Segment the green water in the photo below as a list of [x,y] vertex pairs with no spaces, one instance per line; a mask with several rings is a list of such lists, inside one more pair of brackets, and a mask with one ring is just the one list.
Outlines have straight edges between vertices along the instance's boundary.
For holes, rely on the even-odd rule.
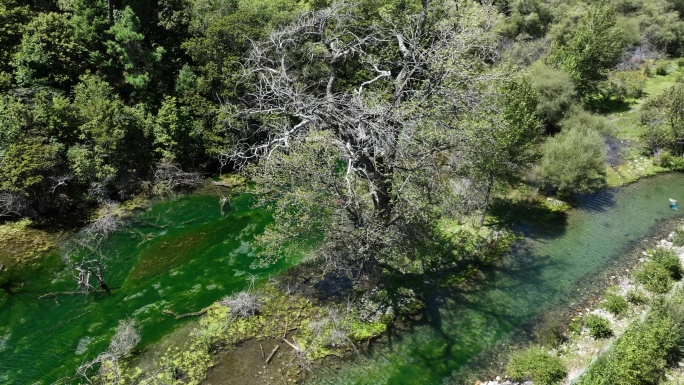
[[308,383],[314,384],[386,384],[437,385],[463,382],[460,372],[470,360],[486,352],[544,309],[557,303],[588,283],[592,276],[620,258],[626,258],[635,242],[653,233],[660,223],[681,216],[684,212],[668,210],[668,197],[684,201],[684,177],[680,174],[668,174],[644,180],[621,189],[610,191],[585,199],[579,208],[571,211],[561,222],[526,228],[527,241],[495,268],[486,273],[479,286],[435,297],[429,305],[425,321],[395,335],[378,345],[369,356],[362,356],[337,368],[326,368]]
[[245,288],[251,275],[267,276],[287,267],[282,264],[264,269],[256,265],[249,243],[255,233],[261,230],[271,219],[269,213],[249,209],[249,195],[234,197],[225,216],[221,216],[217,196],[198,194],[152,204],[150,208],[136,215],[124,231],[111,237],[103,247],[107,256],[105,279],[114,289],[112,295],[66,296],[37,300],[38,296],[47,292],[73,290],[76,286],[55,255],[48,258],[44,267],[14,287],[11,295],[0,291],[0,383],[11,385],[39,383],[47,384],[74,373],[75,367],[106,348],[119,320],[133,317],[139,322],[144,344],[154,342],[180,325],[180,321],[162,314],[162,310],[170,309],[178,313],[197,311],[226,295]]

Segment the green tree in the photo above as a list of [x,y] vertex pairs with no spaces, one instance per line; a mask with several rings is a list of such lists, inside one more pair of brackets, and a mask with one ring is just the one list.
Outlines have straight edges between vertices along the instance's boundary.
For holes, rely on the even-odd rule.
[[623,49],[623,41],[621,37],[621,32],[616,26],[616,16],[614,10],[609,6],[603,3],[596,3],[589,8],[587,12],[579,21],[567,41],[555,43],[551,50],[550,60],[570,75],[580,96],[586,97],[595,92],[599,83],[607,78],[608,71],[616,66],[620,60]]
[[548,131],[553,131],[558,128],[558,124],[573,103],[576,95],[575,88],[570,76],[566,73],[548,66],[541,61],[537,61],[529,68],[530,72],[530,78],[535,89],[539,95],[538,113],[540,118]]
[[[483,59],[494,53],[496,37],[486,20],[492,21],[495,16],[492,8],[469,4],[456,9],[453,3],[423,1],[401,14],[401,20],[383,24],[382,17],[342,4],[304,15],[296,23],[278,30],[251,51],[246,83],[260,85],[248,92],[242,105],[233,107],[231,127],[240,138],[225,159],[240,165],[255,159],[260,160],[247,171],[263,189],[265,202],[274,202],[276,223],[264,233],[272,247],[264,250],[267,258],[280,258],[288,247],[305,245],[314,235],[326,241],[318,254],[329,258],[331,266],[360,268],[364,278],[376,280],[386,271],[402,272],[421,270],[425,265],[414,240],[439,243],[436,228],[434,203],[445,198],[438,193],[461,165],[456,154],[466,152],[466,122],[475,121],[476,107],[485,106],[500,76],[486,71]],[[482,47],[476,57],[468,47]],[[493,111],[479,111],[484,116]],[[377,22],[368,22],[375,15]]]
[[38,198],[47,189],[44,185],[48,176],[54,172],[60,161],[60,146],[49,142],[45,137],[24,137],[9,146],[0,160],[0,170],[2,170],[0,180],[0,190]]
[[27,25],[18,51],[15,55],[13,64],[16,69],[15,73],[18,83],[25,86],[35,84],[68,88],[77,82],[78,77],[82,71],[85,57],[84,48],[75,40],[69,20],[65,14],[52,13],[41,13]]
[[491,119],[482,125],[473,124],[474,131],[470,134],[472,139],[469,144],[471,151],[469,158],[473,160],[476,173],[480,178],[484,178],[485,188],[483,208],[480,223],[480,227],[484,222],[485,216],[491,193],[495,180],[508,181],[515,180],[522,171],[530,167],[538,157],[535,150],[540,138],[541,130],[541,125],[537,114],[539,97],[528,79],[523,78],[510,81],[503,85],[502,89],[497,98],[497,103],[500,104],[499,113],[489,115]]
[[641,109],[641,121],[644,126],[644,130],[642,137],[647,147],[654,153],[661,149],[667,149],[678,155],[684,154],[684,84],[676,84],[661,94],[646,101]]
[[0,48],[0,73],[4,72],[9,73],[13,72],[11,67],[12,58],[21,42],[25,26],[29,21],[32,15],[28,6],[19,2],[12,0],[0,0]]
[[605,145],[602,136],[597,132],[590,128],[582,126],[571,126],[563,125],[563,131],[548,140],[543,146],[543,156],[537,171],[538,178],[541,183],[552,188],[562,195],[566,196],[578,193],[590,193],[596,191],[605,185]]
[[84,182],[97,183],[107,180],[112,183],[112,188],[124,194],[132,193],[139,185],[142,179],[150,175],[153,165],[157,158],[149,155],[153,154],[151,130],[147,127],[145,113],[138,108],[128,107],[115,95],[111,86],[101,79],[92,75],[85,75],[74,89],[74,104],[78,125],[79,143],[68,150],[71,170]]
[[148,85],[151,79],[150,71],[152,66],[160,61],[165,52],[164,48],[160,46],[152,48],[148,47],[145,41],[145,36],[139,32],[140,28],[140,21],[131,8],[127,6],[121,11],[116,11],[116,20],[107,33],[113,38],[105,42],[107,53],[112,59],[111,66],[115,68],[122,67],[124,81],[138,91],[144,90]]

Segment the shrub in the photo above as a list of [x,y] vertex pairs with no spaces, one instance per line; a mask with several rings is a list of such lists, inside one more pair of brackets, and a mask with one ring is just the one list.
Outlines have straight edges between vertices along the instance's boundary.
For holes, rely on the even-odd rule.
[[647,303],[647,299],[643,292],[642,292],[638,290],[631,290],[626,293],[626,300],[631,303],[635,305],[639,305]]
[[596,191],[605,185],[606,174],[605,169],[605,145],[604,140],[600,134],[591,128],[584,126],[573,126],[567,127],[563,124],[563,131],[557,135],[547,140],[542,147],[543,151],[542,159],[537,170],[537,177],[542,184],[555,190],[563,197],[577,193],[590,193]]
[[680,332],[677,324],[664,312],[659,311],[640,323],[632,325],[610,350],[599,358],[575,384],[580,385],[643,385],[660,383],[667,366],[667,359],[673,352],[676,347]]
[[234,295],[223,298],[220,302],[222,305],[230,308],[229,312],[233,316],[247,318],[255,315],[260,311],[263,306],[263,302],[260,297],[248,290],[236,293]]
[[665,76],[669,74],[669,62],[665,61],[657,61],[655,69],[655,73],[660,76]]
[[613,335],[613,332],[609,320],[600,316],[593,314],[589,314],[586,318],[585,322],[589,329],[590,335],[596,339],[607,338]]
[[636,281],[643,285],[648,290],[655,293],[664,293],[668,291],[672,284],[672,279],[669,271],[659,264],[654,262],[645,262],[638,267],[635,271],[634,274]]
[[674,236],[672,240],[672,242],[674,245],[679,247],[684,246],[684,230],[680,229],[677,229],[674,234]]
[[[657,151],[655,158],[655,164],[661,167],[670,169],[671,170],[680,171],[684,170],[684,158],[673,155],[670,151],[667,150]],[[646,136],[642,136],[647,140],[650,139]]]
[[566,73],[548,66],[541,61],[537,61],[530,67],[531,77],[534,88],[538,91],[539,95],[538,113],[544,124],[548,127],[556,127],[558,123],[566,114],[573,102],[576,95],[574,85],[570,76]]
[[603,96],[605,101],[613,97],[620,100],[628,98],[641,98],[644,94],[644,90],[646,83],[647,77],[638,71],[620,71],[609,74],[608,80],[600,84],[600,92]]
[[625,314],[629,308],[629,304],[626,299],[619,295],[611,292],[610,292],[605,295],[602,305],[602,307],[611,313],[617,316],[621,316]]
[[530,380],[539,385],[550,385],[560,383],[566,376],[567,370],[560,359],[547,353],[543,348],[537,346],[533,346],[521,352],[517,352],[512,355],[507,366],[506,372],[509,377],[517,381]]
[[684,58],[678,58],[677,61],[677,66],[680,68],[684,68]]
[[556,348],[566,340],[564,332],[564,324],[562,314],[558,312],[551,312],[546,314],[544,318],[540,323],[535,330],[535,335],[539,343],[543,346]]
[[583,326],[582,319],[578,317],[572,319],[568,325],[568,330],[573,333],[578,334],[580,334],[583,328]]
[[656,247],[652,252],[651,260],[656,263],[660,265],[666,269],[670,274],[673,279],[678,280],[682,278],[682,269],[680,260],[675,251],[670,249],[666,249],[661,247]]

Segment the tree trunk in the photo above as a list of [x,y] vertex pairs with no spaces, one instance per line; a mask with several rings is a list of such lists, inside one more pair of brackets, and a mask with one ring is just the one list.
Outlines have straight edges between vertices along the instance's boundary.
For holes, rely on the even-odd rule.
[[484,205],[479,223],[478,228],[483,226],[485,219],[487,211],[491,193],[491,191],[493,184],[494,180],[494,176],[493,171],[489,171],[487,179],[487,188],[486,192]]
[[112,24],[114,23],[114,17],[113,13],[114,9],[114,0],[108,0],[108,15],[109,23]]

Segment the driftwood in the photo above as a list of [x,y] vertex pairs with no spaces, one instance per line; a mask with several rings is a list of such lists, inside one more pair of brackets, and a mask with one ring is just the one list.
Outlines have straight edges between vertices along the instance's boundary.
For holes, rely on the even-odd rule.
[[266,360],[266,364],[268,364],[275,354],[279,348],[279,345],[276,345]]
[[75,295],[79,294],[98,293],[103,293],[107,291],[103,290],[93,290],[89,291],[77,290],[73,290],[75,291],[70,291],[52,292],[44,294],[36,298],[38,299],[42,299],[60,296],[61,295]]
[[172,316],[176,319],[186,318],[189,317],[200,316],[204,314],[209,310],[210,306],[202,309],[200,311],[181,314],[178,314],[170,310],[166,309],[162,311],[162,313],[167,315]]
[[301,351],[301,348],[297,345],[296,344],[296,339],[295,341],[293,337],[293,342],[294,340],[295,344],[291,343],[285,338],[283,338],[283,341],[289,345],[291,347],[298,353],[302,352]]
[[226,182],[212,181],[211,183],[216,186],[224,187],[229,188],[231,188],[235,186],[235,184],[228,183]]
[[262,357],[263,358],[265,358],[265,356],[262,344],[260,342],[259,346],[260,344],[260,349]]

